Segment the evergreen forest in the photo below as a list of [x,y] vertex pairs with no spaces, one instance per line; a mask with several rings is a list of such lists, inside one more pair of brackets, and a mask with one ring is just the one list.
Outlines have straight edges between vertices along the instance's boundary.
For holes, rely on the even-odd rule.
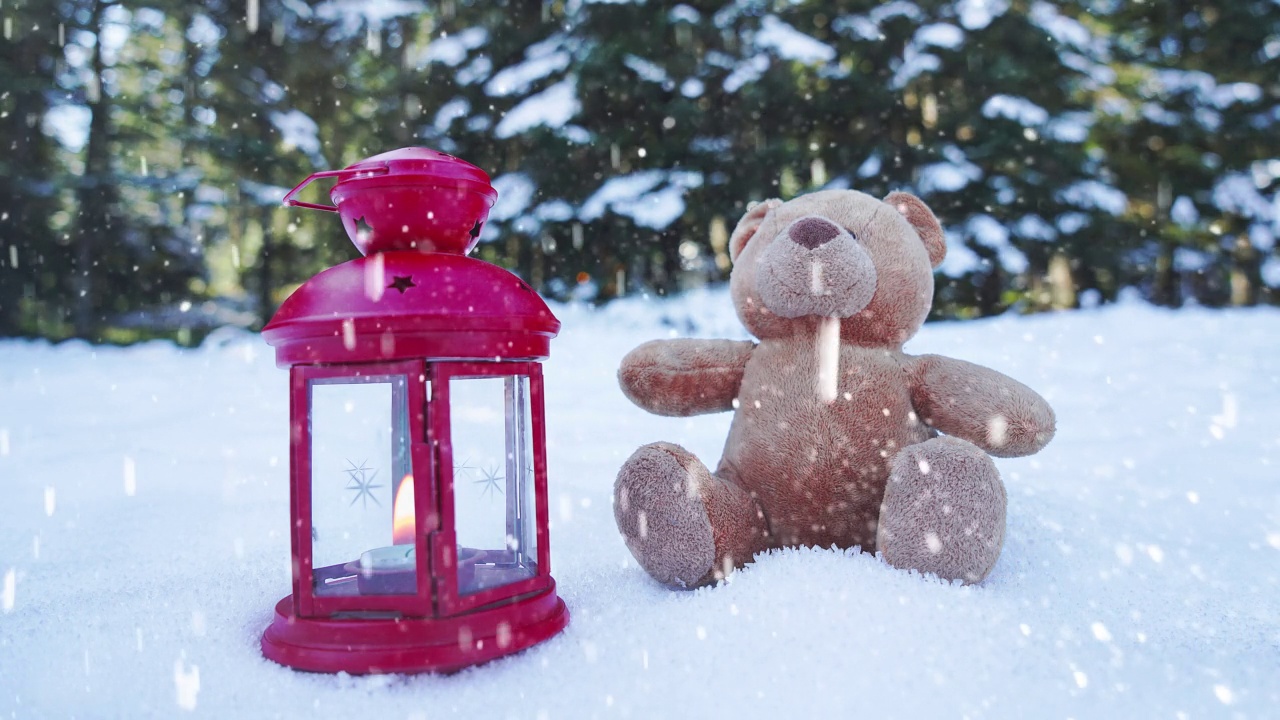
[[[939,269],[935,319],[1094,306],[1134,296],[1168,307],[1280,305],[1280,1],[1256,0],[730,0],[723,2],[536,0],[0,0],[0,335],[122,343],[163,336],[190,345],[221,325],[259,328],[294,287],[319,271],[357,255],[334,216],[280,205],[285,192],[313,172],[338,168],[398,147],[421,145],[455,154],[489,171],[500,194],[475,255],[515,271],[548,298],[597,303],[632,295],[660,296],[727,279],[727,237],[749,202],[831,188],[914,192],[928,202],[948,229],[948,259]],[[306,200],[321,201],[325,188],[313,186]]]

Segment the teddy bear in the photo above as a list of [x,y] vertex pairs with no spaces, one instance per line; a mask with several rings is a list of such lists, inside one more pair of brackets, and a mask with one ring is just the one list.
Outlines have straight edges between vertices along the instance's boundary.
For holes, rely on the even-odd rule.
[[895,191],[882,201],[856,190],[828,190],[750,206],[730,236],[730,294],[740,320],[757,341],[673,339],[646,342],[624,356],[618,375],[623,394],[642,409],[668,417],[734,411],[721,460],[714,472],[679,444],[659,441],[639,448],[620,469],[614,487],[614,517],[627,546],[643,569],[662,584],[691,588],[718,582],[765,550],[793,546],[853,548],[880,555],[890,565],[969,584],[984,580],[998,560],[1005,533],[1006,490],[991,457],[1025,456],[1041,450],[1055,434],[1055,415],[1046,401],[1030,388],[990,368],[939,355],[908,355],[902,345],[920,329],[931,307],[936,269],[947,251],[940,221],[920,198]]

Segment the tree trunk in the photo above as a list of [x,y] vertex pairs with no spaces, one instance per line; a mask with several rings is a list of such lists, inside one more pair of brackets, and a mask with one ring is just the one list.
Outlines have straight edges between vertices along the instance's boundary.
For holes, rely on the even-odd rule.
[[1174,245],[1167,241],[1161,241],[1155,266],[1151,295],[1150,299],[1153,304],[1169,307],[1176,307],[1179,303],[1177,288],[1177,277],[1174,267]]
[[275,312],[274,299],[274,288],[275,282],[272,259],[274,248],[271,223],[274,207],[270,206],[259,206],[258,221],[261,227],[262,241],[258,271],[259,297],[259,305],[263,326],[267,323]]
[[1260,284],[1261,278],[1259,255],[1247,236],[1242,234],[1237,238],[1232,254],[1232,267],[1230,273],[1230,301],[1233,306],[1251,306],[1257,303],[1258,296],[1257,289]]
[[1056,309],[1071,309],[1076,307],[1077,301],[1076,291],[1069,259],[1064,253],[1057,252],[1050,258],[1048,272],[1048,279],[1050,286],[1051,308]]
[[114,183],[109,143],[111,132],[110,114],[111,106],[103,81],[105,66],[101,39],[106,3],[95,3],[90,25],[98,35],[91,58],[92,80],[87,104],[91,114],[87,143],[83,184],[80,191],[80,206],[81,220],[76,242],[72,306],[74,332],[77,337],[89,337],[95,328],[94,308],[93,265],[95,245],[111,246],[121,230],[114,218],[116,189]]

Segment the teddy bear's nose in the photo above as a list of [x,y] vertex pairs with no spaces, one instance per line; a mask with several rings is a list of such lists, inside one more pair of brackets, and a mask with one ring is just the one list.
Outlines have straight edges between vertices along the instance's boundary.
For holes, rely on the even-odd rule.
[[806,217],[797,221],[790,227],[789,234],[791,240],[811,250],[815,249],[837,237],[840,231],[838,227],[829,221],[816,217]]

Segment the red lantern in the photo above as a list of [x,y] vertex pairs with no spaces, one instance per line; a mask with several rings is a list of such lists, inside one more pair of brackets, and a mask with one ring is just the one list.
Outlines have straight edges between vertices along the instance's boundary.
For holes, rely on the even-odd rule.
[[[262,333],[291,379],[291,494],[293,593],[277,603],[275,618],[262,637],[262,652],[274,661],[304,670],[347,673],[451,671],[515,652],[548,638],[565,627],[569,616],[550,576],[542,365],[560,325],[536,291],[502,268],[465,256],[476,244],[496,195],[485,172],[455,157],[420,147],[381,154],[340,171],[315,173],[286,196],[285,204],[338,212],[350,237],[365,256],[322,272],[302,285],[285,301]],[[304,186],[322,176],[339,179],[329,194],[337,207],[293,200]]]

